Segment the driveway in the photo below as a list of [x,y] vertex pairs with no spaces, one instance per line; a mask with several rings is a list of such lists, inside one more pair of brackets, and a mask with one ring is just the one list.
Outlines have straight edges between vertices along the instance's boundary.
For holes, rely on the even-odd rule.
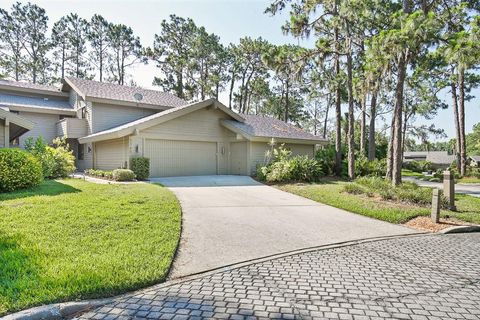
[[[455,191],[456,193],[465,194],[472,195],[470,196],[480,197],[480,184],[457,184],[459,183],[455,184]],[[424,181],[417,179],[413,177],[403,177],[401,178],[405,181],[412,181],[418,184],[418,185],[433,188],[438,188],[443,190],[443,183],[436,182]]]
[[309,200],[259,183],[249,177],[241,176],[200,176],[198,177],[180,177],[152,179],[172,189],[180,201],[183,212],[183,227],[180,246],[170,275],[172,279],[248,260],[309,247],[367,238],[409,234],[416,232],[415,230],[354,214]]

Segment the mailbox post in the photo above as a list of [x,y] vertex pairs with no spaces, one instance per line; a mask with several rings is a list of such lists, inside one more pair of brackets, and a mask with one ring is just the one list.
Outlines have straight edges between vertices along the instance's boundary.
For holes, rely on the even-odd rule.
[[440,217],[440,194],[439,189],[435,188],[433,189],[432,190],[432,203],[431,218],[433,223],[439,223]]
[[445,196],[448,200],[449,205],[448,203],[449,210],[455,211],[456,210],[455,203],[455,190],[454,177],[453,173],[449,170],[445,170],[443,173],[443,191]]

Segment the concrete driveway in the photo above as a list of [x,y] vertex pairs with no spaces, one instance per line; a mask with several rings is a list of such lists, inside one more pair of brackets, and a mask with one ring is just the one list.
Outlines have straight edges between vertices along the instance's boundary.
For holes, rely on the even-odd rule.
[[183,212],[183,227],[180,246],[170,277],[172,279],[248,260],[309,247],[374,237],[401,235],[415,233],[415,230],[354,214],[309,200],[259,183],[249,177],[241,176],[198,176],[151,179],[170,188],[180,200]]

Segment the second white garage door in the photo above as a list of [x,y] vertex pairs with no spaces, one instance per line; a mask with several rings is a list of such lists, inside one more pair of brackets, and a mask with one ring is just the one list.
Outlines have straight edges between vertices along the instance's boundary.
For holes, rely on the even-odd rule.
[[178,176],[197,175],[213,175],[217,174],[217,161],[216,156],[217,144],[213,142],[183,141],[162,140],[154,139],[147,139],[145,142],[145,148],[144,152],[145,156],[150,159],[150,177]]

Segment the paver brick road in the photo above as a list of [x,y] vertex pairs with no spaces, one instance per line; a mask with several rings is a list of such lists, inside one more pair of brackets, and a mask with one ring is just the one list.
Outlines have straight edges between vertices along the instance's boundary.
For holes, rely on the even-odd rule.
[[110,304],[82,315],[80,319],[133,319],[144,318],[167,319],[199,319],[203,318],[224,319],[410,319],[418,320],[451,319],[480,319],[480,233],[451,235],[429,235],[397,238],[301,253],[252,264],[234,269],[225,270],[169,286],[157,286],[126,296],[120,297]]

